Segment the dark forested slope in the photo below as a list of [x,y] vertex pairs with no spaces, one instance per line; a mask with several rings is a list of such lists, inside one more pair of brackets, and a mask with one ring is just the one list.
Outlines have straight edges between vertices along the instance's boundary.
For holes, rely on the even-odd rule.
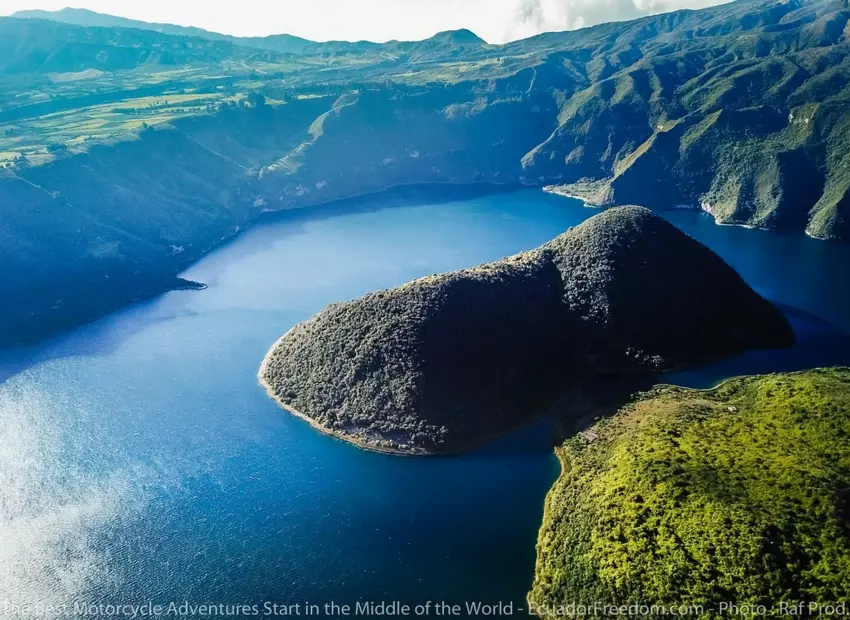
[[368,448],[416,454],[451,452],[467,449],[527,422],[565,388],[599,375],[670,370],[715,360],[751,349],[790,346],[795,338],[783,314],[747,286],[737,273],[710,250],[645,208],[621,207],[596,216],[536,250],[462,271],[431,276],[348,302],[334,304],[283,336],[267,354],[259,378],[279,403],[328,432]]

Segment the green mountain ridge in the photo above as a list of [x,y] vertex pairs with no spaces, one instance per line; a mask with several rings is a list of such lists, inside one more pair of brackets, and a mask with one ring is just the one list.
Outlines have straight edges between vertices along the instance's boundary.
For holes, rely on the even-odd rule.
[[29,275],[3,274],[0,285],[7,299],[1,343],[28,340],[100,315],[128,301],[172,287],[181,268],[267,211],[312,206],[398,185],[432,183],[548,186],[604,204],[641,204],[658,210],[683,205],[708,210],[719,222],[801,232],[823,239],[850,240],[850,142],[846,141],[850,95],[850,8],[845,0],[743,0],[711,9],[678,12],[562,33],[551,33],[504,45],[489,45],[467,31],[443,32],[426,41],[324,47],[316,54],[282,53],[219,40],[127,28],[78,26],[35,19],[0,18],[0,231],[2,260]]
[[308,46],[315,43],[303,38],[285,34],[262,37],[238,37],[209,31],[201,28],[180,26],[162,23],[153,23],[113,16],[84,9],[66,7],[58,11],[26,10],[15,12],[10,16],[16,18],[45,20],[86,27],[125,28],[148,30],[168,35],[187,36],[219,41],[225,41],[233,44],[285,53],[300,53]]
[[385,44],[368,41],[334,41],[318,42],[288,34],[278,34],[263,36],[243,37],[218,33],[195,27],[188,27],[162,23],[154,23],[119,17],[87,10],[67,7],[58,11],[26,10],[13,13],[10,17],[22,19],[34,19],[87,27],[138,29],[168,35],[201,38],[213,41],[224,41],[238,46],[270,51],[303,55],[329,53],[360,52],[398,45],[412,46],[426,41],[439,42],[446,44],[487,44],[481,38],[468,30],[447,31],[438,33],[430,39],[409,42],[391,41]]
[[173,67],[190,64],[206,64],[246,58],[261,52],[221,40],[217,41],[199,37],[177,37],[128,28],[107,28],[74,26],[51,21],[8,19],[0,19],[0,72],[5,74],[54,73],[78,72],[93,69],[114,72],[161,66]]

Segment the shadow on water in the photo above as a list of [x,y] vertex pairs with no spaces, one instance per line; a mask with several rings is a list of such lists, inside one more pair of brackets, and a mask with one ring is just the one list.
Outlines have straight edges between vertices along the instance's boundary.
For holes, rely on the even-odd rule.
[[[246,230],[223,243],[199,261],[204,263],[207,278],[214,287],[217,273],[231,261],[269,248],[282,240],[307,233],[307,224],[348,215],[373,213],[390,209],[468,201],[477,198],[520,191],[514,186],[473,185],[421,185],[400,187],[308,208],[264,213]],[[803,265],[793,272],[793,261],[779,270],[794,275],[794,295],[805,293],[805,300],[827,301],[824,296],[836,287],[821,286],[817,274],[819,268],[837,269],[847,249],[771,233],[718,226],[691,213],[668,215],[673,223],[710,246],[731,262],[750,282],[763,285],[769,297],[778,284],[776,270],[768,264],[775,259],[789,260],[796,256]],[[205,291],[172,291],[135,303],[97,321],[77,328],[39,344],[0,351],[0,383],[39,363],[74,356],[105,356],[113,353],[130,338],[155,325],[198,314],[190,308],[190,301]],[[792,305],[779,305],[789,318],[798,336],[798,345],[787,351],[759,351],[694,370],[665,375],[661,380],[695,387],[707,387],[729,376],[798,370],[820,366],[850,365],[850,335],[844,329],[800,308],[796,297]],[[539,438],[546,433],[535,426],[513,436],[496,441],[476,453],[486,457],[496,454],[537,453],[545,443]],[[810,282],[807,289],[796,282],[815,277],[817,286]],[[840,312],[846,292],[838,291],[839,298],[835,305]],[[825,303],[818,303],[827,317],[834,308]],[[803,256],[796,250],[803,241],[805,251]]]
[[[160,296],[136,302],[93,322],[82,325],[68,332],[57,335],[37,344],[20,346],[0,351],[0,384],[37,364],[67,357],[81,357],[108,356],[116,351],[126,340],[156,324],[169,321],[180,316],[190,316],[194,313],[186,308],[187,296],[196,291],[168,291]],[[163,299],[174,296],[165,303]]]
[[[306,233],[306,224],[348,215],[362,215],[397,208],[447,204],[520,191],[527,189],[520,186],[479,184],[465,185],[438,184],[400,186],[384,190],[306,207],[264,212],[246,228],[219,244],[207,257],[215,259],[217,253],[226,249],[242,239],[245,234],[251,234],[251,244],[241,248],[242,254],[267,250],[281,239]],[[195,263],[187,263],[182,269],[187,270]]]
[[543,416],[531,424],[486,444],[472,452],[457,458],[476,459],[507,458],[537,456],[551,454],[552,450],[552,420],[550,416]]
[[780,304],[777,304],[789,320],[797,336],[797,343],[790,349],[753,351],[737,357],[691,370],[666,374],[662,377],[663,382],[698,388],[708,388],[727,378],[740,375],[747,375],[797,371],[820,367],[850,365],[850,334],[839,327],[808,312]]
[[549,407],[547,413],[531,424],[508,435],[496,440],[469,454],[467,458],[502,458],[551,455],[554,447],[570,437],[589,428],[601,419],[612,416],[638,393],[648,390],[662,381],[660,374],[638,374],[634,375],[603,376],[568,387],[557,396]]
[[[800,340],[790,351],[757,352],[683,373],[658,376],[607,377],[562,395],[549,415],[470,454],[442,459],[401,459],[334,445],[302,422],[289,420],[256,383],[256,364],[276,337],[330,300],[403,277],[534,244],[595,213],[574,202],[529,191],[499,200],[451,204],[439,235],[421,234],[433,222],[433,212],[401,209],[392,214],[312,227],[309,222],[399,207],[465,200],[454,189],[440,198],[432,187],[401,190],[312,209],[267,215],[259,226],[201,260],[197,271],[221,282],[205,292],[177,291],[132,306],[38,346],[0,353],[0,380],[50,359],[115,355],[114,359],[69,361],[20,377],[23,389],[5,390],[12,398],[31,386],[57,409],[32,418],[38,435],[53,422],[66,435],[71,455],[56,466],[59,487],[67,477],[66,459],[102,485],[112,482],[112,463],[131,478],[145,473],[139,489],[131,488],[145,503],[121,513],[97,534],[95,562],[116,572],[97,591],[110,603],[116,587],[143,601],[153,596],[204,600],[213,590],[220,600],[358,600],[368,598],[483,600],[497,593],[521,605],[530,584],[544,495],[558,475],[552,444],[614,413],[635,394],[661,382],[706,387],[730,375],[850,363],[850,339],[845,292],[830,296],[848,260],[837,249],[816,247],[794,256],[795,240],[720,227],[691,213],[676,217],[699,232],[761,292],[783,302]],[[415,251],[417,261],[388,276],[370,264],[398,261]],[[451,230],[450,242],[468,251],[447,254],[444,231]],[[32,484],[37,502],[54,488]],[[363,266],[366,275],[348,288],[350,277]],[[264,244],[276,245],[273,252],[253,254]],[[287,280],[270,294],[270,279]],[[334,251],[354,237],[349,253]],[[410,240],[422,236],[425,240],[411,249]],[[88,482],[80,494],[90,496]]]
[[313,221],[346,215],[380,211],[386,209],[411,206],[434,205],[470,200],[476,198],[515,192],[524,189],[520,186],[479,184],[467,185],[435,184],[401,186],[377,192],[365,194],[351,198],[343,199],[306,208],[266,212],[257,220],[257,224],[284,221],[308,220]]
[[[305,208],[264,213],[253,222],[251,227],[225,241],[198,261],[185,265],[184,270],[203,261],[214,273],[206,279],[207,285],[216,286],[215,270],[228,264],[233,258],[234,245],[247,240],[238,247],[238,255],[242,257],[269,249],[282,240],[307,233],[306,224],[348,215],[367,214],[395,208],[445,204],[470,200],[481,197],[514,192],[521,188],[513,186],[481,185],[464,186],[446,185],[425,185],[405,186]],[[133,303],[97,320],[33,345],[25,345],[0,351],[0,384],[37,364],[52,360],[78,356],[107,356],[112,354],[127,340],[154,325],[197,314],[188,307],[193,295],[203,294],[203,290],[166,291],[157,296]]]
[[797,343],[789,349],[752,351],[736,357],[684,371],[638,375],[610,376],[601,377],[566,390],[556,399],[547,416],[528,427],[492,443],[473,454],[482,457],[505,457],[546,453],[570,437],[587,430],[600,420],[614,415],[639,393],[647,391],[659,384],[672,384],[701,389],[713,387],[724,380],[735,376],[798,371],[831,366],[850,366],[850,335],[837,326],[807,312],[786,306],[778,305],[790,320],[797,336]]

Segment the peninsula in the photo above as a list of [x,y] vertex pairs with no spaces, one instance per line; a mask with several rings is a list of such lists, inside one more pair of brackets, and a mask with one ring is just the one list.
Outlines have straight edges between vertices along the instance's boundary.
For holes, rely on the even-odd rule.
[[621,409],[618,414],[567,440],[558,452],[563,471],[547,498],[543,525],[539,534],[536,576],[529,598],[530,611],[543,618],[595,616],[569,607],[585,600],[612,607],[639,602],[646,605],[645,618],[666,617],[662,609],[690,605],[688,614],[698,618],[794,615],[799,601],[807,601],[803,615],[837,617],[836,605],[844,601],[850,582],[850,535],[846,522],[850,425],[850,368],[833,368],[795,373],[731,379],[708,391],[660,385]]

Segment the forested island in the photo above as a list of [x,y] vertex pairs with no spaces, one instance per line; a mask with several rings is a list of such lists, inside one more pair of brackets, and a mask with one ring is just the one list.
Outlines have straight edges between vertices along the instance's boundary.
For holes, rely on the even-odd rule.
[[427,277],[352,301],[334,304],[284,335],[268,353],[260,370],[260,381],[281,405],[311,422],[321,430],[370,449],[410,454],[433,454],[466,450],[526,423],[541,413],[559,392],[599,375],[654,372],[683,368],[759,348],[787,347],[795,340],[785,316],[753,290],[716,254],[647,209],[634,206],[609,209],[535,250],[467,270]]

